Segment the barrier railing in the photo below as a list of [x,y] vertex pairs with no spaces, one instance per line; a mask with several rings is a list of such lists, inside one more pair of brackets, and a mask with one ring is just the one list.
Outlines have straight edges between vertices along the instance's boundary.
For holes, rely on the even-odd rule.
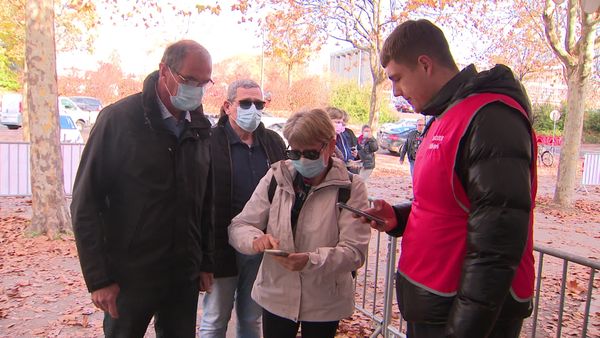
[[[524,321],[521,337],[560,337],[564,334],[588,337],[590,321],[595,315],[591,315],[593,301],[600,302],[598,288],[599,280],[595,278],[597,270],[600,270],[600,261],[581,257],[551,248],[535,245],[534,250],[537,255],[537,259],[533,314]],[[365,267],[359,270],[356,282],[356,310],[372,319],[373,331],[371,337],[406,337],[404,331],[405,324],[398,312],[394,285],[397,256],[397,238],[378,233],[373,233],[375,246],[371,245],[369,257],[385,257],[385,261],[366,262]],[[384,250],[381,237],[387,237],[387,245]],[[595,329],[589,336],[597,336],[599,332]],[[599,311],[600,304],[595,304],[595,313]],[[573,266],[569,275],[569,265]],[[386,278],[381,278],[382,273]]]
[[[13,143],[0,143],[0,196],[31,196],[30,166],[29,157],[30,147],[29,143],[19,142]],[[74,182],[84,144],[61,144],[62,157],[63,163],[63,176],[66,196],[71,196]]]

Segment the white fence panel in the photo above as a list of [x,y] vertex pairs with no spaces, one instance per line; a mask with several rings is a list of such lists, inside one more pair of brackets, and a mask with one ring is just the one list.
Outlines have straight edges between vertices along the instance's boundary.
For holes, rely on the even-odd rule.
[[16,196],[31,195],[29,163],[29,144],[25,143],[0,143],[0,196]]
[[61,146],[63,161],[63,166],[64,184],[65,192],[68,196],[72,195],[72,191],[82,152],[84,148],[84,144],[62,144]]
[[[0,143],[0,196],[31,196],[31,191],[30,170],[29,163],[30,145],[27,143]],[[80,159],[85,144],[61,144],[65,193],[69,196],[72,194],[73,186]]]
[[593,185],[600,185],[600,153],[586,153],[584,156],[584,160],[582,180],[582,186]]

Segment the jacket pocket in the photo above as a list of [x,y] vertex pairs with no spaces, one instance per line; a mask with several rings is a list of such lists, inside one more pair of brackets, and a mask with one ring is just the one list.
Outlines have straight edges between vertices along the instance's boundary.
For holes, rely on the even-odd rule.
[[136,222],[130,223],[133,224],[133,230],[130,232],[126,248],[129,253],[133,252],[141,237],[141,235],[144,230],[144,224],[146,223],[146,219],[145,215],[147,215],[147,205],[143,204],[136,212],[137,214],[134,218]]

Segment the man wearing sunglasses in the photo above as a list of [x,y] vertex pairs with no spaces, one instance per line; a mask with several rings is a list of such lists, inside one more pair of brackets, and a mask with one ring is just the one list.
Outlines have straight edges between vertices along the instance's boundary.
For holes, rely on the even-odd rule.
[[217,173],[215,177],[215,214],[216,247],[214,273],[215,278],[212,291],[204,296],[202,321],[200,331],[202,338],[225,337],[232,309],[235,303],[237,319],[237,338],[259,338],[261,333],[260,322],[262,310],[251,298],[250,294],[263,255],[244,255],[234,250],[229,244],[227,230],[232,218],[240,212],[249,199],[258,183],[268,170],[271,164],[283,160],[285,145],[280,136],[275,132],[265,128],[261,121],[261,117],[265,104],[260,86],[254,81],[246,79],[235,81],[229,85],[226,99],[221,109],[222,114],[212,133],[211,140],[211,149],[213,157],[213,172]]
[[211,212],[210,123],[204,115],[201,103],[204,91],[211,81],[212,65],[210,54],[204,47],[191,40],[182,40],[171,45],[165,51],[158,69],[146,78],[141,92],[125,98],[105,108],[101,111],[84,150],[75,182],[71,208],[74,232],[83,275],[94,304],[104,312],[104,333],[106,337],[143,337],[153,316],[156,336],[167,337],[195,337],[199,291],[210,289],[214,236]]

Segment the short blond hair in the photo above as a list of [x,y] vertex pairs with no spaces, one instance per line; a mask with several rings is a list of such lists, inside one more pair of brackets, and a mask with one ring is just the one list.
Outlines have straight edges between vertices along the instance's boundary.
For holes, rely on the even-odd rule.
[[317,142],[322,143],[327,143],[334,139],[336,135],[335,130],[327,113],[321,109],[313,109],[308,111],[302,111],[294,113],[287,121],[283,130],[283,134],[289,143],[302,144],[308,144]]

